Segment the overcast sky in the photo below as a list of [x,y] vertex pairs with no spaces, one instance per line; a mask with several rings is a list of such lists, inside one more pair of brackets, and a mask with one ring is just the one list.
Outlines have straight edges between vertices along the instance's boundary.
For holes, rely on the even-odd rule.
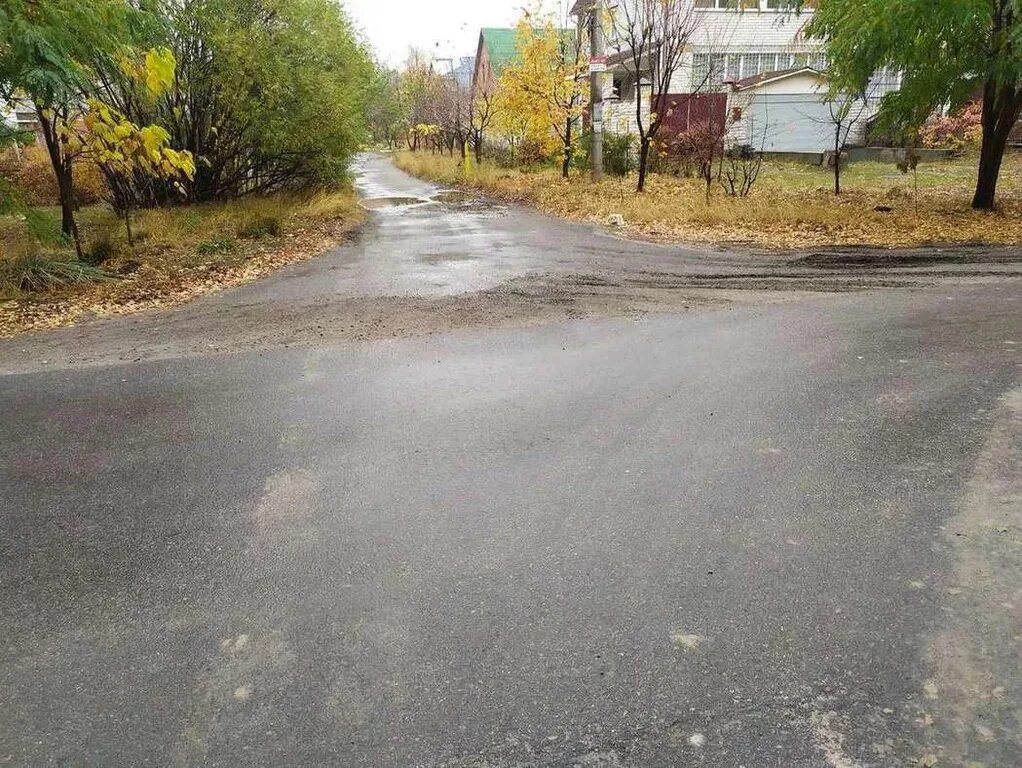
[[[396,65],[404,63],[409,45],[431,51],[442,57],[474,55],[480,27],[513,26],[523,7],[535,5],[529,0],[340,0],[356,23],[366,35],[381,58],[389,64]],[[563,7],[565,0],[547,0],[547,8]]]

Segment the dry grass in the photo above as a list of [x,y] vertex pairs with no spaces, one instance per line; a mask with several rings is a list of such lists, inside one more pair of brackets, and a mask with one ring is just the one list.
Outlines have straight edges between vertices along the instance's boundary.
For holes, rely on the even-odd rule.
[[[739,243],[779,248],[843,245],[909,246],[931,243],[1022,244],[1022,153],[1007,157],[1000,184],[1000,210],[991,214],[970,209],[976,163],[971,157],[919,166],[917,199],[912,175],[902,175],[893,165],[858,163],[850,165],[844,176],[845,194],[833,196],[831,174],[825,169],[794,163],[768,163],[749,198],[731,199],[715,188],[708,204],[700,180],[653,175],[644,195],[635,195],[633,178],[607,179],[595,184],[580,172],[565,182],[554,169],[525,172],[501,168],[485,163],[466,172],[458,160],[429,154],[403,152],[394,156],[397,165],[410,173],[436,182],[479,190],[502,198],[524,202],[552,214],[576,220],[606,222],[613,213],[622,215],[630,231],[659,239]],[[893,208],[891,212],[876,212],[878,206]]]
[[[230,203],[175,207],[138,212],[133,216],[134,246],[128,244],[123,224],[106,205],[84,208],[78,216],[90,261],[101,264],[102,269],[119,277],[114,281],[56,286],[46,291],[26,292],[17,284],[0,285],[0,338],[28,329],[66,325],[86,314],[103,315],[120,314],[180,303],[198,295],[258,278],[283,265],[317,254],[342,238],[364,220],[365,214],[352,190],[305,197],[254,198]],[[43,251],[26,236],[24,224],[11,217],[0,217],[0,275],[7,260],[49,258],[59,262],[74,258],[68,249]]]

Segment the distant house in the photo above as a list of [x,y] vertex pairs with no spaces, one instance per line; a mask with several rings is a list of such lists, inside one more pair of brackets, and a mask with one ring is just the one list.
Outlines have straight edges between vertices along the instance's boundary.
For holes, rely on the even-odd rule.
[[[506,28],[483,28],[480,32],[474,71],[472,78],[472,88],[492,93],[504,69],[518,57],[518,33],[516,29]],[[561,40],[562,52],[569,61],[574,54],[577,33],[576,29],[559,29]]]
[[[833,141],[825,142],[819,121],[829,112],[823,85],[827,64],[820,42],[804,35],[812,10],[796,15],[787,12],[787,0],[690,0],[698,25],[678,69],[673,75],[667,101],[677,106],[672,128],[684,130],[690,122],[712,115],[722,118],[735,113],[729,105],[733,102],[751,119],[743,126],[737,126],[733,136],[745,135],[752,142],[752,122],[756,122],[757,144],[764,138],[772,151],[817,153],[825,151]],[[649,104],[651,87],[643,72],[634,72],[633,56],[610,34],[607,82],[604,89],[604,123],[608,131],[623,133],[636,132],[635,99],[641,88],[644,106]],[[867,111],[875,115],[883,95],[901,87],[898,73],[880,72],[870,86]],[[572,12],[579,18],[585,18],[594,1],[578,0]],[[619,25],[623,23],[623,5],[640,0],[620,0],[615,6]],[[850,137],[853,144],[862,137],[869,117],[860,121],[858,134]]]
[[0,104],[0,120],[8,127],[23,133],[34,135],[37,142],[42,142],[41,129],[34,107],[30,101],[18,100],[12,104],[4,105]]
[[475,69],[476,58],[471,55],[457,59],[443,58],[435,59],[432,66],[441,75],[454,81],[462,88],[467,90],[471,88]]
[[495,89],[501,73],[517,56],[517,47],[516,30],[509,28],[483,28],[480,33],[472,79],[472,92],[492,93]]

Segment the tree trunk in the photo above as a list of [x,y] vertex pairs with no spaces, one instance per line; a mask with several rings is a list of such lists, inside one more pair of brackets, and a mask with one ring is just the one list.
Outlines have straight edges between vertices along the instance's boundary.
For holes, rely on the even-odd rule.
[[639,172],[638,177],[637,192],[643,192],[645,187],[650,146],[650,138],[644,137],[640,143]]
[[128,242],[130,246],[134,247],[133,233],[131,228],[130,209],[129,205],[124,207],[124,218]]
[[994,208],[998,180],[1008,138],[1022,108],[1022,94],[1016,94],[1014,83],[1006,86],[999,86],[991,80],[985,85],[982,121],[982,144],[976,189],[972,205],[973,209],[990,210]]
[[562,178],[567,179],[569,178],[571,159],[572,161],[572,122],[570,118],[566,121],[565,139],[563,153],[562,174]]
[[77,256],[81,259],[82,249],[79,232],[74,215],[73,171],[70,162],[65,162],[56,170],[62,218],[62,232],[67,236],[72,238],[75,246]]
[[477,131],[474,143],[474,148],[476,163],[481,164],[483,157],[483,131]]
[[51,164],[57,182],[62,222],[62,231],[65,236],[71,238],[74,244],[77,257],[81,259],[83,255],[80,234],[74,216],[74,200],[73,167],[70,159],[64,156],[57,133],[56,119],[52,120],[44,109],[37,105],[36,112],[43,134]]
[[841,127],[839,123],[837,127],[835,135],[834,168],[834,194],[837,196],[841,194],[841,144],[840,139]]

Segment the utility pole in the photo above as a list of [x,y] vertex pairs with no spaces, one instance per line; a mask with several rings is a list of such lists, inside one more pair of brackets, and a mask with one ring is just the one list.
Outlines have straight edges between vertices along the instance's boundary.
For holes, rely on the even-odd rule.
[[593,0],[590,19],[591,54],[590,59],[591,99],[591,163],[593,180],[599,180],[603,174],[603,83],[607,60],[603,24],[603,16],[604,0]]

